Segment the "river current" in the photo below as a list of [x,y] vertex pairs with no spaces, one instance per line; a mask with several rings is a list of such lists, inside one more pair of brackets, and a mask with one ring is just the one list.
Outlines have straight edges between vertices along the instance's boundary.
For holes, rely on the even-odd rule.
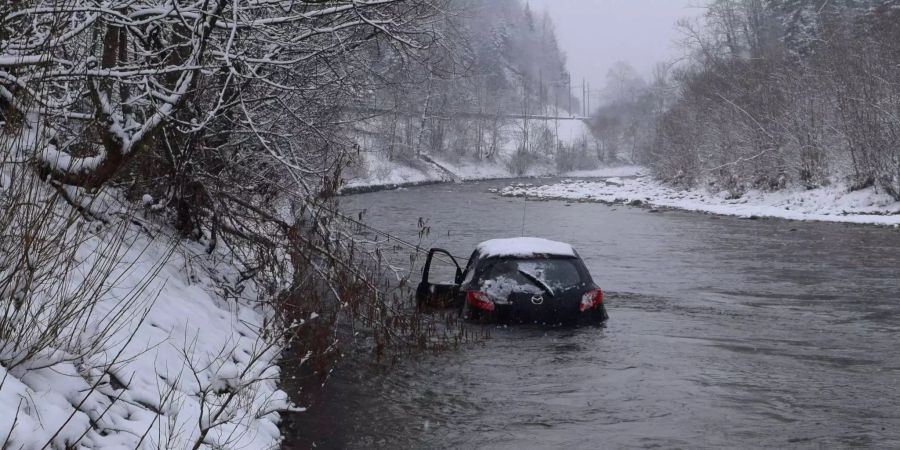
[[302,418],[303,435],[287,441],[300,448],[315,444],[317,448],[621,448],[900,447],[900,231],[880,227],[738,218],[587,203],[533,202],[499,197],[488,190],[511,183],[500,181],[427,186],[344,197],[342,207],[353,215],[364,209],[369,224],[415,242],[420,216],[432,227],[428,242],[466,257],[480,240],[521,235],[525,234],[570,242],[579,252],[606,295],[610,320],[604,328],[552,329],[516,327],[492,329],[490,339],[463,345],[459,350],[413,358],[386,372],[370,372],[350,363],[333,372],[322,396]]

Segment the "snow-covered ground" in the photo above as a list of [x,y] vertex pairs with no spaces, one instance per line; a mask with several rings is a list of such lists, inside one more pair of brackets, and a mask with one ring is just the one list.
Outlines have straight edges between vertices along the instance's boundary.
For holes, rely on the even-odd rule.
[[[279,445],[278,411],[287,407],[287,396],[277,388],[279,349],[260,334],[271,311],[257,303],[254,286],[239,282],[238,268],[223,254],[207,255],[203,246],[165,238],[163,232],[130,225],[123,231],[114,225],[93,224],[76,248],[74,269],[58,281],[74,299],[85,286],[105,286],[86,295],[99,294],[99,299],[82,319],[68,325],[72,340],[56,342],[60,347],[44,348],[36,355],[17,355],[15,345],[0,335],[0,441],[3,448],[28,450],[46,448],[122,448],[192,448],[199,439],[203,448],[267,449]],[[32,301],[53,306],[54,296]],[[91,341],[102,334],[107,337],[96,345]],[[61,320],[45,310],[46,320]],[[108,274],[107,280],[95,279]],[[201,438],[203,428],[209,431]]]
[[[368,170],[365,175],[352,178],[345,183],[345,188],[351,188],[410,185],[447,181],[467,181],[525,177],[562,176],[576,178],[629,177],[646,174],[647,170],[641,166],[628,165],[604,167],[588,170],[582,170],[558,173],[552,165],[546,164],[533,166],[524,175],[517,175],[510,170],[504,161],[469,160],[463,159],[451,162],[437,157],[430,157],[430,159],[441,166],[444,170],[426,161],[420,161],[414,167],[408,164],[393,162],[372,153],[364,153],[362,157]],[[446,172],[451,172],[452,176]]]
[[429,157],[433,162],[450,171],[452,175],[441,169],[434,164],[423,160],[412,164],[400,162],[393,162],[373,153],[364,153],[363,156],[367,170],[364,175],[351,178],[344,184],[344,188],[351,188],[408,185],[447,181],[463,181],[523,177],[546,176],[555,174],[553,170],[549,165],[537,165],[531,168],[523,175],[517,175],[510,171],[504,160],[488,161],[471,159],[461,159],[453,162],[434,156]]
[[738,199],[727,199],[725,193],[711,193],[701,189],[681,190],[668,187],[645,175],[634,178],[622,178],[614,177],[598,181],[568,180],[548,185],[517,184],[502,189],[498,192],[504,196],[526,196],[534,198],[611,203],[639,204],[651,207],[672,208],[716,214],[749,217],[771,217],[798,220],[808,220],[888,225],[900,226],[900,203],[873,188],[851,192],[844,185],[838,184],[811,190],[797,188],[774,192],[750,191]]
[[[504,139],[494,158],[490,160],[465,157],[451,159],[436,155],[427,155],[423,158],[410,161],[392,161],[379,151],[365,151],[360,154],[361,169],[346,180],[344,187],[351,189],[386,186],[409,185],[433,182],[477,180],[558,175],[554,162],[548,158],[536,161],[522,174],[516,174],[510,167],[510,162],[519,144],[521,121],[514,121],[504,127]],[[541,122],[555,132],[562,143],[569,145],[574,145],[583,139],[590,139],[590,131],[585,123],[579,120],[540,121],[532,120],[532,124]],[[641,168],[633,166],[611,168],[574,172],[565,176],[580,177],[613,176],[632,176]],[[358,137],[362,148],[369,148],[373,143],[368,141],[364,134]]]
[[619,177],[632,177],[646,175],[650,172],[642,166],[630,165],[625,165],[623,166],[604,167],[591,170],[579,170],[567,172],[560,174],[562,176],[576,178],[596,178]]
[[[143,195],[144,212],[138,211],[117,192],[101,191],[86,196],[70,187],[55,189],[32,173],[23,155],[49,133],[38,127],[27,127],[21,136],[0,136],[0,448],[21,450],[54,449],[270,449],[280,444],[279,411],[290,407],[286,394],[278,389],[280,342],[271,336],[272,310],[262,302],[252,281],[242,281],[241,266],[225,251],[208,253],[202,244],[177,238],[164,220],[154,224],[150,195]],[[71,206],[56,193],[61,192],[79,207]]]

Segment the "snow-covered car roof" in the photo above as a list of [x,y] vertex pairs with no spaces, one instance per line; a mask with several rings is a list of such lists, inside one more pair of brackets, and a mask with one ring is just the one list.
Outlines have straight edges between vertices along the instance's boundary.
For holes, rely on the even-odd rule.
[[496,239],[481,242],[476,248],[479,253],[484,257],[529,257],[539,255],[547,255],[572,257],[576,256],[574,249],[568,244],[541,238],[527,237],[520,237],[518,238]]

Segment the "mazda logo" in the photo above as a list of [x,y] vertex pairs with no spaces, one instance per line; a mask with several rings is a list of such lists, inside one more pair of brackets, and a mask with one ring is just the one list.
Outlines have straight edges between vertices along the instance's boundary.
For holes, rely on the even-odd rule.
[[544,300],[543,296],[539,295],[535,295],[531,298],[531,302],[535,305],[541,305],[544,301]]

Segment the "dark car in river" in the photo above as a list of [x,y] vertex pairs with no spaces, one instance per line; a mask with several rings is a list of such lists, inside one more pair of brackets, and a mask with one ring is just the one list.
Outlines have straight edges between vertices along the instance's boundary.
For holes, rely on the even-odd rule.
[[[417,306],[425,308],[458,308],[465,319],[479,322],[557,324],[570,324],[601,323],[608,318],[601,289],[596,285],[580,257],[569,244],[538,238],[522,238],[487,240],[478,245],[470,257],[464,269],[459,266],[455,257],[445,250],[436,248],[430,250],[425,262],[422,279],[416,291]],[[438,261],[452,264],[455,268],[452,281],[432,282],[434,266]]]

